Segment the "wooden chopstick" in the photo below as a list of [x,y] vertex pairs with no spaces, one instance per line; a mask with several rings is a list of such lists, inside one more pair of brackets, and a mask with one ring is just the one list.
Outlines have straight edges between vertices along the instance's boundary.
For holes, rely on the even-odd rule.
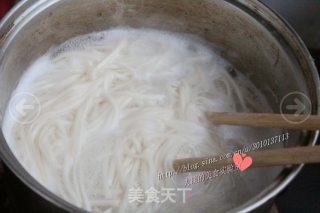
[[[208,113],[207,116],[209,120],[213,123],[217,125],[231,125],[238,126],[259,127],[276,128],[291,129],[314,130],[320,130],[320,115],[310,115],[310,117],[307,115],[300,115],[296,116],[291,114],[284,114],[283,116],[280,114],[275,114],[253,113],[218,113]],[[284,116],[287,120],[282,117]]]
[[[252,163],[249,168],[262,167],[274,166],[285,165],[291,165],[307,163],[320,163],[320,146],[308,146],[306,147],[300,147],[280,149],[263,151],[250,152],[246,153],[246,155],[243,159],[246,157],[252,157]],[[182,159],[178,159],[174,160],[173,165],[174,170],[181,173],[188,172],[208,171],[212,171],[216,169],[220,169],[224,167],[229,165],[234,164],[233,158],[231,154],[228,159],[220,160],[220,156],[204,157],[198,158]],[[213,159],[216,158],[217,162],[202,166],[205,161],[209,159]],[[193,165],[197,165],[201,166],[196,169],[191,169]],[[183,167],[184,168],[189,168],[189,170],[184,171]]]

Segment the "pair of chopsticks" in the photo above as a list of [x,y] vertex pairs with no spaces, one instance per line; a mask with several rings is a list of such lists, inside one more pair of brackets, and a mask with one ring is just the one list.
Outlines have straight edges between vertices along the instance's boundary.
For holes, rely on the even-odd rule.
[[[278,114],[241,113],[212,113],[207,116],[212,123],[218,125],[229,125],[240,126],[257,127],[276,128],[291,129],[314,130],[320,130],[320,116],[316,115],[301,115],[297,116],[289,114],[282,115]],[[285,165],[292,165],[306,163],[320,163],[320,146],[308,146],[306,147],[298,147],[263,151],[251,152],[247,156],[252,157],[252,163],[249,168]],[[173,167],[176,171],[180,168],[186,165],[193,165],[197,163],[199,165],[207,159],[212,158],[219,159],[221,156],[211,156],[207,157],[184,159],[176,159],[173,163]],[[233,158],[230,158],[206,165],[200,167],[196,169],[190,169],[184,172],[209,171],[227,166],[234,163]],[[288,120],[293,121],[290,123],[283,118],[283,116]]]

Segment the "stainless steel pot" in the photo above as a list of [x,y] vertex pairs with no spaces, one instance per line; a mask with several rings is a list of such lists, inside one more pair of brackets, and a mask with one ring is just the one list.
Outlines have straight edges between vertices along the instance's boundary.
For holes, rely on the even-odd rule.
[[[314,115],[319,113],[319,81],[316,69],[312,59],[302,41],[286,22],[259,1],[253,0],[110,0],[83,1],[79,0],[29,0],[20,2],[0,23],[0,115],[3,115],[9,101],[11,93],[17,84],[20,77],[29,65],[52,47],[58,45],[72,37],[121,25],[136,28],[145,27],[195,34],[209,41],[219,45],[220,54],[249,79],[265,96],[275,112],[280,113],[279,102],[289,92],[301,92],[307,95],[312,103],[310,109]],[[46,212],[85,212],[59,198],[44,188],[27,173],[14,156],[8,146],[1,132],[0,153],[3,160],[17,178],[37,194],[38,203],[46,210],[39,208],[31,211]],[[283,167],[281,173],[268,179],[263,187],[255,189],[254,195],[229,212],[267,212],[272,199],[296,176],[302,166]],[[289,131],[291,139],[287,146],[314,145],[319,132],[297,131]],[[270,171],[274,168],[264,168]]]

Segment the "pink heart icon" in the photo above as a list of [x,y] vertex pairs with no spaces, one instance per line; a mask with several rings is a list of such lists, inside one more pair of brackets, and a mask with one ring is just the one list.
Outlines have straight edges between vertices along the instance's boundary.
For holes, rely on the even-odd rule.
[[[242,171],[243,171],[249,167],[252,163],[252,158],[248,156],[243,159],[242,160],[243,153],[242,156],[237,153],[233,156],[233,160],[236,166]],[[243,155],[246,156],[246,154]]]
[[247,155],[244,153],[242,153],[242,157],[245,157]]

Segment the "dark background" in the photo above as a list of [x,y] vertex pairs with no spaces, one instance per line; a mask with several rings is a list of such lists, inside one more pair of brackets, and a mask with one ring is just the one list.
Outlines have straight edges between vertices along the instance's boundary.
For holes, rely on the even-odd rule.
[[[261,0],[277,12],[286,20],[290,23],[300,36],[308,48],[312,56],[315,60],[316,65],[319,71],[320,69],[320,0]],[[304,166],[302,170],[294,180],[290,183],[288,187],[279,194],[276,200],[276,204],[277,210],[274,209],[274,212],[287,213],[316,213],[320,212],[320,164],[309,164]],[[16,213],[15,207],[10,200],[7,191],[4,179],[2,166],[0,164],[0,213]],[[4,15],[18,0],[0,0],[0,20]],[[320,138],[316,144],[320,145]]]

